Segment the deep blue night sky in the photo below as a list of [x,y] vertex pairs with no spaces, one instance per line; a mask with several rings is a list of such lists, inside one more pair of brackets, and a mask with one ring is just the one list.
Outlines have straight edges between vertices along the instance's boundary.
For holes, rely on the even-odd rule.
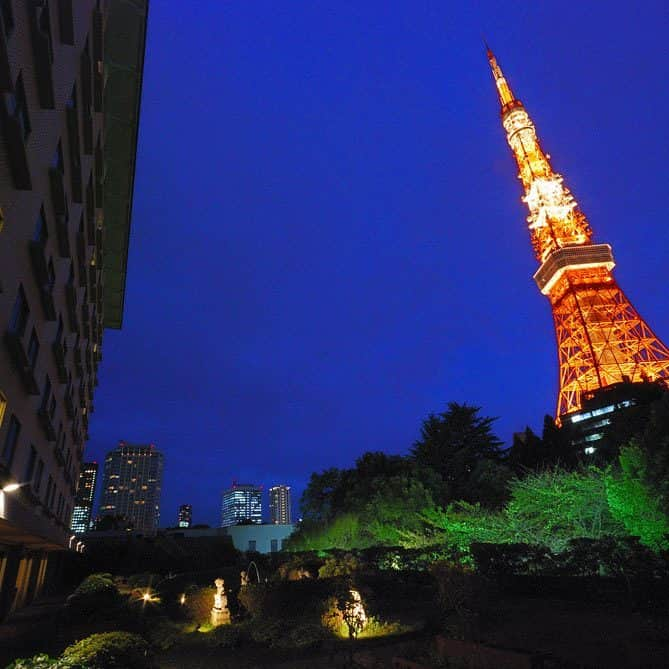
[[557,386],[556,350],[549,306],[531,279],[535,268],[514,164],[500,124],[497,99],[482,44],[485,35],[513,87],[532,115],[546,149],[590,220],[596,240],[613,244],[619,283],[659,335],[669,340],[667,300],[669,96],[666,46],[669,20],[665,2],[401,2],[317,1],[191,2],[151,1],[124,323],[122,331],[107,331],[87,459],[99,459],[120,440],[156,444],[166,455],[161,524],[174,524],[179,503],[193,503],[195,522],[218,524],[220,491],[232,481],[291,484],[296,499],[313,470],[349,466],[367,449],[403,454],[417,437],[422,418],[453,400],[480,405],[486,415],[498,416],[497,433],[506,441],[527,424],[539,430],[544,413],[553,413]]

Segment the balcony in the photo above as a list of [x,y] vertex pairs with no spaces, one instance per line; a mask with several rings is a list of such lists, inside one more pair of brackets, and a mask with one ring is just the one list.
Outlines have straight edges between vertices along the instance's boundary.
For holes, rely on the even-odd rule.
[[70,326],[70,330],[78,334],[80,332],[77,314],[77,289],[73,282],[68,282],[65,286],[66,300],[69,320]]
[[74,404],[72,399],[71,390],[65,392],[64,399],[64,403],[67,415],[71,420],[74,416],[74,410],[75,412]]
[[46,259],[44,246],[42,242],[34,241],[29,241],[29,248],[33,270],[36,282],[40,290],[40,295],[46,320],[50,321],[56,319],[56,311],[53,298],[53,283],[49,273],[48,265]]
[[34,276],[37,283],[40,287],[49,283],[49,275],[48,266],[45,254],[45,248],[43,243],[38,241],[29,241],[29,248]]
[[11,92],[5,92],[2,96],[1,114],[6,147],[9,159],[9,164],[13,182],[15,187],[20,190],[32,190],[32,183],[24,139],[29,129],[26,129],[24,117],[20,113],[15,94]]
[[6,37],[7,31],[1,16],[0,17],[0,90],[5,91],[11,91],[13,86],[10,63],[9,62]]
[[42,406],[38,411],[38,416],[39,422],[46,436],[48,441],[56,441],[56,432],[53,426],[52,420],[46,408]]
[[68,379],[66,363],[67,349],[67,345],[62,341],[54,341],[52,344],[52,349],[56,365],[58,380],[62,383],[66,383]]
[[105,169],[103,153],[98,141],[98,146],[96,147],[95,158],[95,197],[98,208],[102,208],[105,176]]
[[83,302],[81,306],[81,313],[82,321],[85,329],[89,327],[90,321],[90,313],[89,306],[87,302]]
[[86,407],[86,384],[82,381],[79,386],[79,406],[82,408]]
[[55,448],[54,449],[54,455],[58,463],[61,467],[65,464],[65,461],[63,453],[61,449],[57,447]]
[[73,10],[73,0],[57,0],[60,37],[60,42],[70,45],[74,45],[74,33]]
[[33,395],[39,395],[40,393],[34,374],[34,369],[31,365],[24,347],[22,337],[15,332],[11,331],[6,331],[5,336],[5,344],[12,359],[13,364],[17,371],[20,375],[27,393]]
[[47,109],[55,109],[52,67],[53,59],[53,50],[48,3],[44,0],[29,0],[30,6],[29,10],[32,38],[34,65],[40,107]]
[[69,216],[69,210],[67,201],[67,197],[65,189],[63,173],[58,167],[50,167],[49,172],[50,188],[52,201],[55,214],[67,217]]
[[33,490],[32,485],[24,485],[21,489],[21,494],[24,499],[32,506],[37,506],[41,504],[40,496]]
[[83,233],[79,232],[77,235],[77,264],[79,276],[79,284],[82,288],[86,285],[87,277],[87,273],[86,269],[87,265],[87,259],[86,244]]
[[93,118],[89,107],[84,106],[82,111],[83,139],[83,152],[88,155],[93,154]]
[[82,203],[82,183],[79,132],[78,111],[76,107],[68,104],[66,107],[66,118],[68,131],[69,145],[69,157],[72,193],[72,200],[78,203]]
[[104,64],[103,60],[99,60],[94,63],[93,82],[93,103],[95,111],[98,112],[102,111],[105,84],[104,69]]
[[68,216],[56,215],[55,218],[57,238],[58,238],[58,246],[59,256],[62,258],[68,258],[71,256],[68,225]]
[[81,348],[78,346],[73,349],[75,366],[75,370],[78,377],[83,377],[83,366],[82,361]]
[[98,281],[98,276],[99,274],[97,266],[93,265],[89,267],[89,288],[92,299],[94,300],[97,293]]

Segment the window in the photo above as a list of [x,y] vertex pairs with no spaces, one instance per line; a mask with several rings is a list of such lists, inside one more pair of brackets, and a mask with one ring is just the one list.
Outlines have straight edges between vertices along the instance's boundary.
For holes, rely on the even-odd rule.
[[33,241],[37,242],[43,247],[45,246],[48,239],[48,231],[46,223],[45,215],[43,207],[40,210],[36,223],[35,229],[33,235]]
[[40,347],[36,332],[33,327],[31,334],[28,345],[27,356],[30,367],[34,369],[37,359]]
[[39,493],[40,488],[44,470],[44,462],[40,459],[37,464],[35,475],[33,482],[33,486],[35,493]]
[[14,333],[20,337],[24,336],[25,331],[30,311],[28,305],[23,287],[20,284],[17,296],[10,319],[9,329]]
[[35,447],[32,444],[30,447],[30,451],[27,465],[24,480],[27,481],[31,481],[35,472],[35,467],[36,463],[37,455]]
[[12,462],[21,428],[21,425],[15,415],[11,415],[9,422],[8,429],[3,448],[2,455],[3,460],[10,466]]
[[6,397],[2,391],[0,391],[0,427],[2,426],[5,413],[7,405],[7,401]]
[[278,551],[278,540],[276,539],[271,539],[271,552],[273,553]]
[[0,13],[2,17],[3,24],[6,37],[9,37],[13,31],[14,27],[14,18],[11,0],[0,0]]
[[254,540],[249,540],[248,543],[248,551],[256,551],[256,541]]
[[22,73],[20,73],[15,84],[15,92],[13,97],[14,107],[11,111],[13,116],[18,119],[21,125],[24,141],[28,137],[31,131],[31,125],[28,113],[28,109],[24,85],[23,82]]

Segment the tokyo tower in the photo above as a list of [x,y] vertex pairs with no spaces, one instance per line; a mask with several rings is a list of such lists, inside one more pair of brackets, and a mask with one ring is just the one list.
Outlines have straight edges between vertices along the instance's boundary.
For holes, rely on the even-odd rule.
[[616,383],[660,380],[669,378],[669,350],[641,317],[618,285],[612,274],[615,265],[610,245],[592,242],[592,231],[585,215],[564,183],[561,175],[553,171],[548,155],[542,149],[533,123],[523,105],[513,94],[492,52],[488,48],[487,53],[501,105],[501,116],[507,139],[519,169],[518,176],[524,187],[523,200],[530,210],[527,219],[533,249],[540,266],[533,276],[538,288],[551,302],[558,350],[559,384],[556,418],[581,409],[583,400],[597,390]]

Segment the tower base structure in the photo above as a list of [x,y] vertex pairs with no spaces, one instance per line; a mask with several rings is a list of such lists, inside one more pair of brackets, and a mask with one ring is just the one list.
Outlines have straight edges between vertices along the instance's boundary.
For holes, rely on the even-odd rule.
[[542,293],[548,297],[552,308],[558,350],[559,388],[556,414],[560,423],[563,417],[581,409],[591,393],[615,384],[638,383],[669,378],[669,350],[642,318],[616,282],[611,271],[615,265],[609,244],[565,247],[551,254],[533,277]]
[[630,382],[616,383],[582,395],[582,407],[578,410],[562,417],[562,428],[568,431],[570,443],[582,454],[593,456],[611,449],[612,453],[616,453],[621,441],[627,441],[626,435],[618,433],[614,426],[626,425],[630,438],[635,430],[634,413],[658,400],[669,391],[668,385],[663,381],[634,383]]

